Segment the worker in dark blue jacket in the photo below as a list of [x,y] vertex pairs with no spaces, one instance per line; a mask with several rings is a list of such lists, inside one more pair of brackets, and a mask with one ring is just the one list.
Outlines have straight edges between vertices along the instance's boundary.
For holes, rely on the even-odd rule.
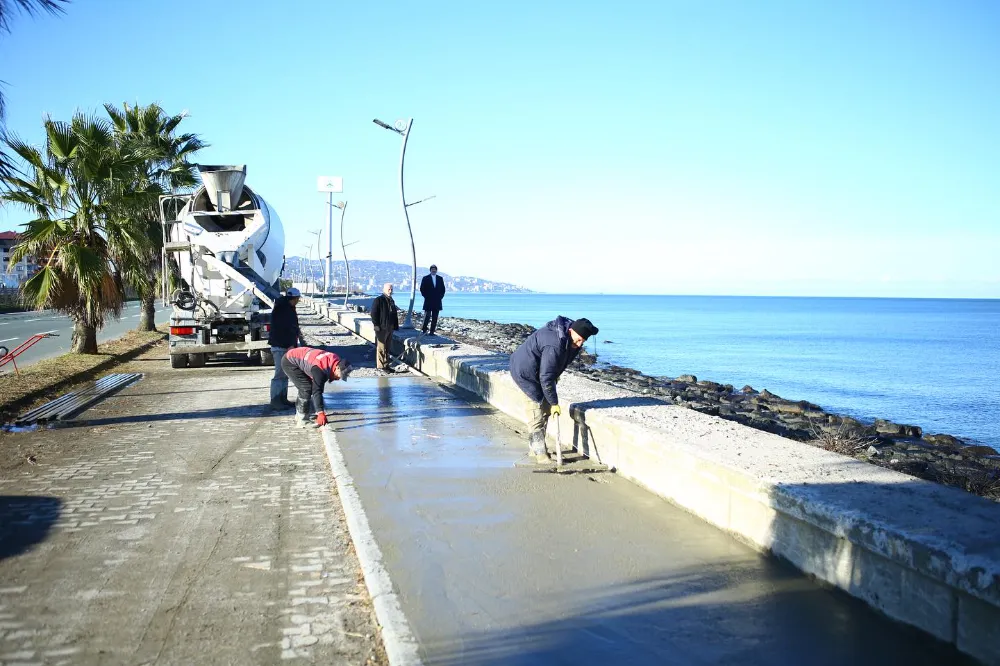
[[529,425],[529,449],[537,463],[547,463],[551,460],[546,450],[545,439],[546,428],[549,416],[562,414],[555,385],[562,373],[578,355],[587,338],[598,333],[599,329],[586,318],[573,320],[560,316],[531,334],[510,357],[510,369],[513,380],[534,404]]
[[277,298],[272,310],[268,341],[270,346],[275,369],[270,386],[270,405],[272,409],[281,410],[295,406],[287,397],[289,379],[282,367],[282,359],[288,350],[304,344],[297,316],[296,308],[301,296],[299,290],[293,287],[287,290],[286,295]]

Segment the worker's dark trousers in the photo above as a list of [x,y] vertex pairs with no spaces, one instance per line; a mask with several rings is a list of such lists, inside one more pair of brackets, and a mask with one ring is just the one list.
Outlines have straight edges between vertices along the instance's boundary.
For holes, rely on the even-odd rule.
[[313,388],[312,379],[303,371],[288,360],[287,357],[282,357],[281,365],[288,377],[297,389],[296,410],[297,416],[303,417],[312,412],[311,403],[311,396]]
[[528,423],[529,431],[529,451],[534,454],[545,453],[546,449],[545,440],[547,424],[550,416],[551,406],[544,398],[541,403],[537,403],[532,406],[531,416]]
[[430,334],[434,335],[436,328],[438,319],[439,311],[431,311],[425,310],[423,321],[422,330],[423,334],[428,332],[428,321],[430,326]]
[[390,362],[390,354],[389,350],[392,343],[392,332],[390,331],[387,337],[380,333],[376,333],[376,369],[389,370]]

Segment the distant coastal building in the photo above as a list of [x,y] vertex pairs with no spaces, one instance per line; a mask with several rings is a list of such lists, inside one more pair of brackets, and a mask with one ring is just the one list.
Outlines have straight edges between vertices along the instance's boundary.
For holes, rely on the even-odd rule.
[[[412,275],[412,266],[393,262],[360,259],[351,261],[351,286],[353,290],[375,294],[380,293],[385,282],[391,282],[396,288],[398,294],[404,292],[409,293]],[[531,290],[519,285],[469,276],[455,276],[442,272],[437,273],[445,282],[448,292],[503,293],[531,293]],[[294,256],[287,257],[283,276],[294,281],[297,287],[302,283],[321,282],[324,268],[320,261]],[[333,261],[334,283],[340,291],[346,278],[343,261]],[[417,272],[417,279],[427,273],[428,268],[420,267]]]
[[0,286],[11,288],[17,288],[37,271],[38,267],[33,258],[27,257],[18,262],[11,264],[10,260],[11,250],[17,242],[17,233],[12,231],[0,232]]

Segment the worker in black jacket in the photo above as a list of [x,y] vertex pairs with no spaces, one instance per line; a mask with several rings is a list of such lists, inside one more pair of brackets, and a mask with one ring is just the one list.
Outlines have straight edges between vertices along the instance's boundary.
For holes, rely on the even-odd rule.
[[392,298],[393,288],[392,283],[386,283],[383,288],[383,293],[374,299],[371,308],[371,317],[374,328],[376,340],[376,368],[380,374],[389,371],[389,351],[391,344],[393,332],[399,328],[398,317],[398,309]]
[[510,357],[510,368],[512,379],[533,403],[531,418],[529,422],[529,450],[537,463],[547,463],[551,460],[546,450],[545,435],[549,416],[562,414],[555,383],[563,372],[578,355],[586,340],[600,331],[586,318],[573,320],[560,316],[531,334]]
[[270,405],[272,409],[281,410],[295,406],[287,399],[289,379],[282,367],[281,360],[288,350],[304,344],[297,316],[296,308],[301,296],[299,290],[293,287],[287,290],[285,296],[278,296],[272,310],[268,343],[270,344],[275,368],[270,387]]

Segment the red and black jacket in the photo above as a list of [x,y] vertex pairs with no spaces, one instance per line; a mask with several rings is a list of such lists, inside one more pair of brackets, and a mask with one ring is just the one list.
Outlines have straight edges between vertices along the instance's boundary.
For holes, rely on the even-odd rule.
[[339,356],[331,352],[309,347],[296,347],[285,354],[282,360],[304,373],[312,382],[312,388],[311,397],[314,409],[318,413],[324,410],[322,395],[324,391],[325,384],[333,379],[332,375],[334,368],[338,367],[340,363]]

